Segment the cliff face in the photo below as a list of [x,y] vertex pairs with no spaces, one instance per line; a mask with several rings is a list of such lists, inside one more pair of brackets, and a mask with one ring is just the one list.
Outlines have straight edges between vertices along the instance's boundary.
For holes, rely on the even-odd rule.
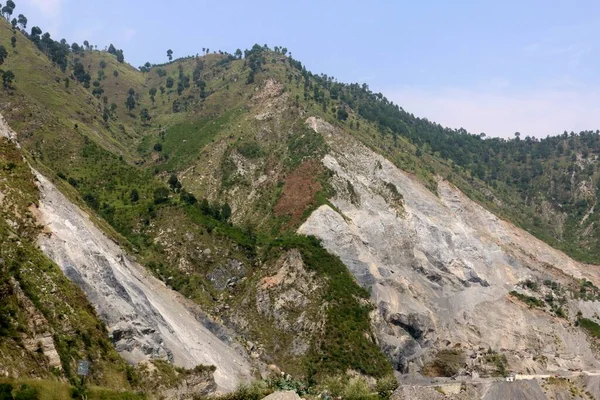
[[117,349],[126,360],[136,363],[149,358],[164,358],[178,366],[192,368],[199,364],[216,366],[215,380],[220,389],[233,390],[240,382],[250,378],[250,366],[245,354],[233,340],[228,331],[213,321],[209,320],[193,307],[184,297],[169,289],[129,257],[94,225],[86,214],[62,195],[53,184],[37,173],[41,195],[39,209],[45,229],[38,242],[44,253],[60,266],[67,277],[81,287],[106,324]]
[[415,179],[339,130],[317,118],[308,118],[307,124],[326,138],[332,150],[322,160],[323,165],[332,172],[330,182],[336,194],[329,200],[335,209],[327,205],[319,207],[299,229],[300,233],[318,236],[329,251],[339,256],[363,287],[370,289],[378,310],[374,318],[382,348],[400,371],[411,371],[423,366],[440,350],[451,349],[470,356],[466,373],[479,368],[480,350],[490,348],[506,355],[510,369],[523,372],[562,369],[594,369],[597,365],[587,335],[576,326],[576,315],[590,318],[600,310],[596,297],[588,296],[584,301],[577,293],[584,278],[591,289],[599,284],[598,267],[578,263],[514,226],[499,219],[469,199],[451,184],[440,180],[436,196]]

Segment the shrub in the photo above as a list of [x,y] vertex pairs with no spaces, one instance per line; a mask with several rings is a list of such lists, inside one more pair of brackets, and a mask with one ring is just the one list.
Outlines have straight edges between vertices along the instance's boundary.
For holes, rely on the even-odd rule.
[[240,154],[247,158],[251,159],[260,157],[264,154],[261,148],[256,142],[250,141],[248,142],[244,142],[238,145],[237,150]]
[[12,384],[8,383],[0,383],[0,400],[13,400],[13,398],[12,394],[13,388]]
[[155,190],[153,194],[155,204],[159,204],[167,202],[169,198],[169,191],[168,189],[164,187],[160,187]]
[[20,388],[15,394],[14,396],[14,400],[38,400],[39,398],[39,393],[38,389],[28,385],[24,384]]

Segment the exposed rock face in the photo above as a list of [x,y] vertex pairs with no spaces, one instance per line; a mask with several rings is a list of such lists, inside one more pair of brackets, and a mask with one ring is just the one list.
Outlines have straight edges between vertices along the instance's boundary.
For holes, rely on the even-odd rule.
[[306,271],[300,252],[296,250],[291,250],[280,257],[275,265],[278,269],[275,275],[263,278],[260,282],[256,294],[256,307],[259,314],[271,321],[275,327],[283,332],[295,335],[289,352],[293,355],[303,355],[308,351],[312,335],[318,330],[323,318],[320,305],[315,302],[315,294],[322,289],[324,285],[318,281],[314,273]]
[[56,349],[53,337],[53,333],[51,328],[43,314],[38,310],[32,302],[23,292],[17,281],[11,278],[11,285],[20,305],[28,316],[27,320],[28,324],[27,329],[30,335],[22,334],[24,347],[31,352],[35,352],[40,351],[46,357],[49,367],[62,369],[60,357]]
[[[318,236],[328,250],[340,257],[362,286],[370,289],[379,312],[374,319],[382,346],[399,370],[408,371],[413,361],[419,364],[427,349],[459,346],[468,351],[490,347],[508,353],[510,366],[517,370],[584,368],[594,369],[599,363],[593,356],[586,335],[566,320],[527,306],[506,295],[526,279],[548,279],[564,283],[585,277],[599,286],[598,267],[579,264],[523,231],[499,219],[469,199],[448,182],[440,181],[437,196],[412,177],[400,170],[390,162],[326,123],[313,117],[306,122],[316,131],[324,135],[332,150],[321,162],[334,173],[330,182],[337,193],[330,201],[339,212],[326,205],[317,209],[299,229],[300,233]],[[586,302],[586,314],[600,311],[598,303]],[[573,316],[580,307],[572,299],[566,306]]]
[[185,298],[168,288],[161,282],[153,277],[141,266],[132,260],[91,222],[86,214],[64,197],[46,178],[37,173],[41,193],[40,210],[42,221],[48,233],[39,237],[39,245],[44,252],[61,267],[65,275],[81,287],[107,326],[118,351],[129,361],[134,363],[150,358],[162,358],[171,360],[175,365],[191,368],[199,364],[216,366],[215,381],[221,389],[232,390],[242,381],[250,378],[250,365],[241,349],[216,322],[205,320],[201,321]]

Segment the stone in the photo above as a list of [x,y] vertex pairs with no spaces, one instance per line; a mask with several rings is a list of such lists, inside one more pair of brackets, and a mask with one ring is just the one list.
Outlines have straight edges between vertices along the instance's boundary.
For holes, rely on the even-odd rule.
[[301,399],[296,392],[292,391],[283,391],[279,392],[276,392],[264,398],[263,400],[299,400]]

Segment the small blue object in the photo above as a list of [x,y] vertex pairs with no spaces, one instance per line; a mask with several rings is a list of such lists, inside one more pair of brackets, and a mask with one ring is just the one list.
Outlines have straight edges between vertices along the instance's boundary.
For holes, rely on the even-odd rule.
[[87,376],[89,372],[89,370],[90,362],[85,360],[79,360],[77,366],[77,375],[82,376]]

